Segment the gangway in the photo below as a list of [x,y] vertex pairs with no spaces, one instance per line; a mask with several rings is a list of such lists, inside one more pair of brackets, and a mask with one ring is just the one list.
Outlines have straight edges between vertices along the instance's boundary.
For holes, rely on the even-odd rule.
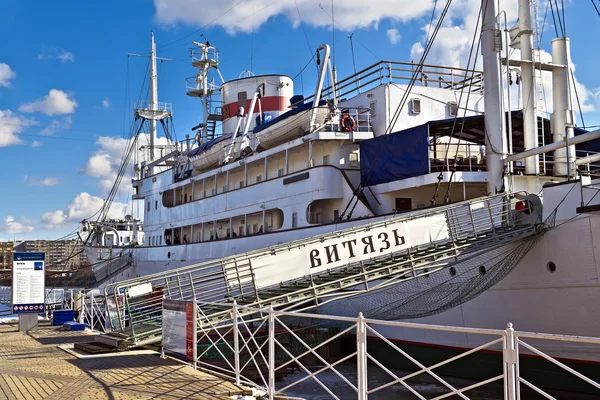
[[[541,203],[535,195],[521,194],[528,206],[525,213],[512,210],[511,203],[517,201],[514,194],[503,194],[392,216],[386,219],[348,229],[160,273],[107,285],[104,294],[112,329],[110,335],[122,341],[127,348],[159,342],[161,337],[162,299],[195,300],[205,303],[238,304],[251,307],[268,308],[284,311],[314,311],[333,302],[404,284],[436,273],[474,258],[485,259],[488,252],[502,247],[514,246],[528,237],[535,241],[549,227],[542,222]],[[208,326],[220,323],[229,317],[230,307],[215,305],[202,308],[203,320],[198,323]],[[531,246],[516,255],[520,259]]]

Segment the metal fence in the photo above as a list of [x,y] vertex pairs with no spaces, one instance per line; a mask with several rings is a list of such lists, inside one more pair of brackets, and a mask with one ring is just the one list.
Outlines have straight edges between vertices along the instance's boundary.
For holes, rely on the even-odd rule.
[[[503,386],[505,400],[521,400],[521,389],[525,386],[548,399],[555,399],[550,393],[524,378],[527,373],[520,362],[524,356],[536,355],[592,388],[600,389],[600,384],[584,375],[531,344],[531,340],[600,345],[600,338],[566,336],[515,331],[510,322],[505,330],[481,329],[420,324],[367,319],[360,314],[357,318],[319,315],[254,308],[232,304],[198,303],[198,321],[205,321],[205,310],[215,306],[229,307],[229,315],[220,323],[207,326],[199,323],[197,327],[197,357],[193,362],[194,367],[207,370],[241,384],[263,389],[270,399],[293,398],[293,391],[298,385],[310,382],[331,399],[352,398],[362,400],[381,393],[393,386],[400,386],[420,399],[426,399],[420,387],[409,382],[411,378],[427,375],[445,391],[433,398],[440,399],[456,396],[468,400],[471,391],[495,382]],[[425,364],[388,338],[399,330],[417,330],[426,333],[433,331],[480,337],[477,346],[431,365]],[[440,368],[477,353],[485,353],[496,352],[498,374],[462,385],[453,384],[441,375]],[[402,373],[385,365],[372,350],[369,338],[385,344],[389,356],[403,359],[413,365],[415,371]],[[310,343],[302,333],[301,327],[315,326],[339,326],[335,333],[315,343]],[[355,335],[355,340],[345,342],[347,354],[341,355],[334,360],[321,355],[324,347],[349,334]],[[291,381],[277,379],[285,369],[298,368],[304,374],[301,378]],[[374,369],[386,372],[387,383],[372,383],[369,378]],[[322,378],[326,373],[335,376],[341,384],[331,388]],[[356,367],[350,372],[341,366],[349,363]],[[290,338],[297,345],[290,347]]]

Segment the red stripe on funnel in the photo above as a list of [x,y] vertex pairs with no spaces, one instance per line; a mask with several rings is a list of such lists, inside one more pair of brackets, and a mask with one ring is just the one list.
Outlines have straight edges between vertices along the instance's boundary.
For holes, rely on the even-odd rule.
[[[283,112],[287,111],[289,106],[289,98],[282,96],[267,96],[260,99],[262,112],[282,111]],[[224,105],[222,109],[224,120],[237,116],[238,110],[238,101]],[[246,115],[251,104],[251,99],[248,99],[244,108]],[[258,99],[253,112],[254,113],[259,113]]]

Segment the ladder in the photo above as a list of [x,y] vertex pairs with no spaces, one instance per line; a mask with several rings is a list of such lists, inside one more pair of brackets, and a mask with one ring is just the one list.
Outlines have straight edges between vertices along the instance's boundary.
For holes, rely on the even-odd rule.
[[[479,256],[492,249],[540,234],[541,218],[515,219],[510,207],[512,195],[503,194],[395,216],[383,221],[364,225],[318,237],[314,237],[234,256],[108,285],[104,293],[113,331],[109,334],[126,342],[128,348],[159,342],[161,338],[162,299],[196,300],[202,304],[200,326],[211,326],[228,318],[233,301],[244,306],[282,310],[310,311],[332,302],[394,286],[425,277],[459,263],[466,258]],[[381,235],[385,230],[405,226],[407,232],[418,230],[418,226],[429,226],[431,221],[443,221],[441,228],[444,234],[422,243],[413,242],[408,247],[355,261],[342,260],[331,268],[315,267],[316,261],[311,257],[309,267],[293,276],[302,265],[287,268],[288,264],[297,262],[309,248],[327,248],[327,258],[336,258],[341,247],[332,249],[335,243],[360,239],[357,243],[370,244],[365,235]],[[280,275],[273,277],[273,271],[280,271]]]

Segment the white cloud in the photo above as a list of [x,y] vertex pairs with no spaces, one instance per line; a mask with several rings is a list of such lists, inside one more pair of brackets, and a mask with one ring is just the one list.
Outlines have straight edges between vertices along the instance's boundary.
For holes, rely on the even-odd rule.
[[[450,66],[466,67],[474,34],[476,35],[475,47],[479,38],[479,30],[476,25],[481,4],[481,0],[459,0],[454,2],[434,41],[426,61],[426,63]],[[576,76],[573,88],[577,89],[583,112],[588,112],[597,110],[600,103],[600,89],[590,89],[577,80]],[[552,112],[552,76],[550,72],[543,72],[541,81],[544,95],[538,94],[538,106],[540,110],[544,109],[548,112]],[[411,51],[411,60],[419,61],[423,53],[428,33],[434,31],[428,24],[422,27],[423,36],[413,44]],[[505,0],[500,0],[499,9],[506,11],[509,29],[516,23],[518,15],[518,3]],[[511,110],[523,108],[520,93],[521,87],[513,84],[511,88]],[[542,62],[551,62],[551,54],[543,50],[540,54]],[[511,59],[520,59],[520,50],[512,48],[509,52]],[[482,65],[481,50],[478,51],[476,68],[481,69]],[[578,110],[576,100],[573,96],[573,110]],[[540,5],[540,9],[545,9],[545,5]],[[573,70],[575,70],[575,64],[571,63]],[[507,70],[503,68],[504,78]],[[438,22],[434,21],[433,26]]]
[[[158,21],[168,25],[182,23],[194,26],[203,26],[209,23],[223,27],[228,33],[249,32],[256,29],[276,15],[283,15],[289,19],[294,26],[299,26],[300,22],[299,12],[304,23],[319,27],[331,27],[331,4],[312,0],[279,1],[275,2],[268,0],[256,0],[239,4],[237,0],[226,0],[209,2],[182,0],[154,0],[155,10],[155,17]],[[346,29],[354,29],[362,27],[376,26],[381,19],[386,18],[404,21],[423,16],[426,12],[432,8],[434,0],[373,0],[369,1],[359,0],[346,0],[343,2],[339,1],[334,3],[334,12],[337,23]]]
[[19,111],[28,113],[37,112],[41,112],[49,116],[56,115],[70,114],[74,113],[78,104],[72,96],[72,94],[69,94],[61,90],[55,89],[51,89],[45,97],[23,104],[19,109]]
[[[96,144],[98,148],[90,157],[85,166],[78,171],[85,175],[99,179],[99,187],[103,193],[108,193],[111,189],[117,177],[123,155],[129,143],[126,139],[119,137],[111,137],[105,136],[97,139]],[[131,192],[131,187],[123,182],[118,190],[121,195],[127,195]],[[149,142],[148,134],[140,134],[138,141],[138,147]],[[156,145],[169,145],[168,139],[161,137],[156,139]],[[137,155],[138,161],[145,161],[145,153],[141,152]],[[126,169],[126,174],[130,174],[132,170],[132,160]]]
[[47,212],[42,215],[42,221],[50,228],[57,228],[61,226],[66,220],[66,216],[63,210],[57,210],[55,211]]
[[35,180],[30,179],[26,174],[24,177],[24,182],[28,183],[31,186],[38,186],[43,187],[54,186],[59,184],[59,180],[57,178],[51,177],[47,177],[41,180]]
[[74,62],[74,55],[70,52],[63,49],[59,49],[55,47],[45,47],[42,51],[38,56],[38,60],[57,59],[64,63],[65,62]]
[[29,126],[37,125],[36,121],[32,119],[28,119],[21,116],[17,115],[10,110],[0,110],[0,147],[4,147],[12,145],[22,144],[22,140],[19,138],[18,134],[24,131]]
[[0,222],[0,231],[9,234],[14,234],[29,233],[33,231],[32,221],[24,217],[16,219],[12,216],[7,216],[1,224]]
[[399,42],[401,38],[401,37],[397,29],[388,29],[386,32],[387,37],[392,45],[393,45]]
[[33,141],[31,144],[32,147],[37,148],[35,147],[39,147],[41,146],[41,142],[37,141]]
[[107,98],[109,97],[105,97],[102,101],[102,106],[104,109],[108,109],[109,108],[111,104],[109,99]]
[[2,63],[0,61],[0,87],[7,87],[11,86],[10,81],[10,80],[15,78],[16,74],[11,68],[8,64]]
[[72,124],[72,116],[67,116],[61,119],[56,119],[52,120],[50,124],[45,128],[41,132],[41,134],[50,136],[57,132],[62,130],[66,130],[70,128]]
[[[60,228],[69,223],[78,223],[84,219],[90,218],[104,205],[104,200],[99,197],[93,196],[86,192],[81,192],[74,198],[65,210],[58,210],[47,212],[42,215],[42,221],[46,224],[46,228],[51,229]],[[127,210],[127,204],[117,202],[113,202],[107,214],[107,218],[123,218]]]

